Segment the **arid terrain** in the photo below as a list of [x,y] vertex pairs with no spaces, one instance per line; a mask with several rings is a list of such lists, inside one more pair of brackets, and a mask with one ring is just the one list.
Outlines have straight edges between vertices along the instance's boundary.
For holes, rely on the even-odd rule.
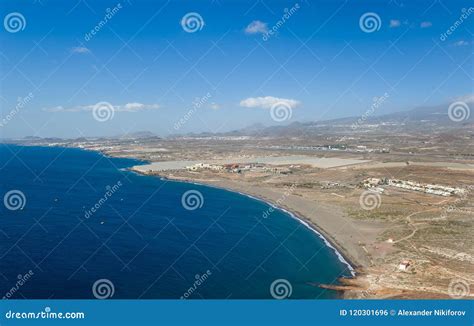
[[[341,280],[341,286],[328,286],[336,290],[342,290],[346,298],[442,298],[473,297],[474,247],[473,226],[474,170],[472,125],[467,124],[445,128],[431,128],[428,124],[421,128],[380,126],[346,131],[351,128],[322,127],[312,134],[285,129],[288,134],[264,135],[254,134],[206,135],[163,138],[150,136],[101,139],[54,140],[38,139],[23,141],[29,144],[76,147],[99,151],[114,157],[131,157],[145,160],[151,163],[134,167],[137,172],[172,179],[197,182],[230,189],[255,196],[273,203],[294,213],[300,218],[308,221],[330,241],[356,269],[356,278]],[[262,218],[271,218],[271,214],[262,212]]]

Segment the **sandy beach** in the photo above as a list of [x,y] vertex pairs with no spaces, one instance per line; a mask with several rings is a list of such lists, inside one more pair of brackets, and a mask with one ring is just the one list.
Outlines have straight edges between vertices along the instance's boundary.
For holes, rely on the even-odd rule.
[[[136,166],[128,169],[141,174],[185,182],[202,184],[229,190],[260,199],[284,210],[324,238],[329,248],[334,248],[337,256],[355,269],[355,278],[340,278],[338,284],[310,284],[338,291],[344,298],[357,299],[380,298],[409,299],[420,298],[451,298],[450,286],[454,277],[464,284],[472,284],[470,273],[472,263],[470,228],[465,226],[472,224],[469,207],[470,196],[463,197],[454,195],[448,198],[384,185],[375,199],[373,207],[363,207],[371,203],[360,202],[367,190],[362,183],[369,178],[385,178],[395,174],[400,180],[413,180],[424,183],[472,189],[472,169],[465,169],[471,161],[459,162],[447,167],[407,163],[407,159],[396,162],[389,160],[364,160],[357,156],[352,160],[314,157],[312,161],[303,156],[269,155],[268,163],[252,168],[244,167],[240,170],[186,169],[196,158],[203,162],[226,162],[237,157],[246,158],[262,157],[248,154],[228,155],[221,154],[224,149],[214,150],[192,146],[185,151],[179,151],[170,156],[166,155],[167,160],[154,161],[150,155],[132,155],[121,150],[129,148],[122,145],[116,150],[99,150],[104,156],[135,158],[151,163]],[[400,269],[401,262],[410,262],[409,270]],[[264,216],[267,210],[261,216],[271,221],[271,214]],[[97,146],[87,147],[98,152]],[[459,241],[451,241],[454,234]],[[382,166],[377,163],[389,163]]]
[[[342,208],[322,202],[302,197],[291,192],[286,192],[281,188],[275,188],[252,182],[232,180],[217,177],[210,179],[199,178],[197,174],[195,178],[184,178],[167,171],[182,169],[186,166],[196,164],[198,161],[172,161],[170,162],[155,162],[145,165],[134,166],[131,170],[143,174],[157,175],[174,180],[197,183],[221,188],[251,196],[262,200],[287,211],[302,221],[308,223],[310,227],[320,233],[355,270],[370,266],[370,259],[365,245],[375,242],[378,234],[388,225],[384,222],[374,223],[375,222],[356,221],[345,214]],[[256,158],[255,161],[277,164],[307,164],[321,168],[332,168],[367,163],[367,160],[355,160],[331,158],[309,158],[305,156],[282,156],[284,157]],[[233,161],[228,159],[215,162],[221,164]]]
[[[173,174],[172,170],[182,169],[186,166],[198,163],[193,161],[173,161],[169,162],[155,162],[145,165],[134,166],[131,170],[143,174],[157,175],[173,180],[197,183],[237,192],[260,199],[288,212],[307,224],[323,236],[336,251],[356,271],[369,266],[371,262],[365,245],[375,243],[377,236],[388,225],[382,221],[378,223],[362,221],[356,221],[345,214],[342,208],[319,201],[309,199],[280,188],[275,188],[258,183],[245,181],[231,180],[224,178],[215,177],[211,179],[207,178],[201,178],[197,175],[193,178],[186,178]],[[309,158],[305,156],[284,156],[282,157],[256,158],[255,161],[276,164],[307,164],[323,168],[330,168],[367,163],[367,160],[354,160],[331,158]],[[234,160],[230,159],[212,163],[227,163]]]
[[[368,267],[371,263],[364,245],[375,242],[380,231],[386,227],[386,223],[382,222],[375,226],[373,222],[368,223],[363,221],[359,221],[355,222],[345,215],[342,209],[333,205],[328,205],[324,203],[311,200],[285,191],[281,189],[276,189],[252,183],[221,179],[204,179],[196,178],[190,179],[166,175],[162,176],[172,180],[196,183],[217,187],[237,192],[257,198],[272,204],[291,213],[308,224],[325,238],[344,258],[356,271],[361,268]],[[140,169],[138,166],[131,169],[136,172],[146,174],[143,170],[143,165]]]

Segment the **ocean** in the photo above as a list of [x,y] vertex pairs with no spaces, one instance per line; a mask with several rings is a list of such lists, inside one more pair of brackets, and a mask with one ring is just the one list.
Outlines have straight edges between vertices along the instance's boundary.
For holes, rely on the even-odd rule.
[[271,209],[267,203],[244,195],[216,188],[140,175],[127,170],[131,166],[145,163],[136,160],[112,158],[94,152],[71,148],[0,145],[0,215],[0,294],[4,299],[39,298],[68,299],[273,299],[320,299],[335,298],[339,295],[334,291],[315,287],[317,283],[336,284],[339,277],[352,275],[349,267],[319,235],[285,211]]

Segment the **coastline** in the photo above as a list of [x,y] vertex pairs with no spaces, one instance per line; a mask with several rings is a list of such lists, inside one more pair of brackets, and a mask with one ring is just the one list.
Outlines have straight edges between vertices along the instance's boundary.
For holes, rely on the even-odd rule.
[[[307,283],[313,286],[334,290],[344,299],[431,299],[452,297],[449,291],[454,274],[461,280],[471,280],[468,271],[473,256],[471,251],[465,250],[464,242],[453,242],[439,236],[448,232],[459,234],[464,241],[470,238],[469,228],[463,227],[472,224],[471,211],[468,205],[473,196],[445,198],[413,191],[388,188],[383,195],[383,205],[377,205],[377,209],[368,213],[361,203],[361,182],[365,177],[382,178],[398,172],[400,163],[391,159],[373,161],[381,164],[388,162],[392,167],[380,167],[373,163],[353,167],[324,170],[296,167],[296,173],[286,177],[288,170],[283,169],[277,173],[262,173],[258,171],[240,174],[206,170],[197,172],[176,168],[176,162],[188,161],[202,156],[210,160],[210,154],[220,150],[217,157],[226,157],[220,146],[212,150],[202,144],[203,148],[192,148],[191,152],[184,151],[179,140],[174,140],[168,147],[177,149],[175,153],[163,155],[152,155],[147,148],[153,148],[150,144],[143,148],[136,144],[115,144],[108,146],[98,142],[30,143],[9,142],[4,145],[44,147],[61,147],[96,152],[103,158],[132,159],[120,165],[120,170],[138,175],[159,177],[163,179],[197,184],[224,189],[263,201],[271,207],[261,209],[262,218],[271,217],[270,213],[277,208],[285,212],[313,231],[350,265],[354,268],[356,275],[351,277],[349,273],[343,273],[336,284]],[[405,164],[401,177],[410,180],[414,174],[421,183],[448,185],[461,185],[468,190],[472,189],[472,171],[421,164],[423,160],[418,164]],[[409,270],[400,268],[401,262],[409,262]],[[421,214],[411,221],[410,217],[414,214]],[[168,162],[169,167],[164,166],[159,162]],[[450,162],[437,162],[443,166]],[[456,251],[461,255],[452,255]],[[126,150],[135,147],[134,151]]]
[[[316,234],[335,254],[340,261],[347,266],[351,277],[338,277],[341,285],[317,284],[312,285],[340,292],[343,298],[348,292],[359,289],[359,279],[365,268],[369,266],[369,261],[366,254],[355,241],[350,241],[351,236],[347,236],[347,232],[338,232],[339,226],[348,227],[348,219],[339,207],[327,205],[291,194],[282,201],[282,189],[276,191],[244,182],[233,181],[224,179],[207,179],[176,177],[165,173],[147,172],[137,168],[149,162],[137,158],[124,157],[93,149],[73,147],[69,148],[95,152],[105,157],[134,160],[144,164],[135,165],[123,168],[124,170],[146,176],[156,177],[176,182],[183,182],[211,187],[233,192],[261,201],[275,209],[283,211]],[[38,147],[50,147],[46,146],[31,145]],[[358,233],[353,230],[348,233]]]
[[[203,185],[238,193],[264,202],[274,209],[282,210],[315,233],[335,254],[339,260],[349,267],[353,268],[353,273],[339,276],[336,284],[306,283],[309,285],[338,292],[339,297],[345,299],[417,299],[450,298],[450,294],[445,291],[450,278],[443,277],[439,286],[425,286],[420,288],[419,281],[427,278],[423,275],[415,279],[419,271],[433,275],[439,271],[438,266],[417,264],[407,272],[402,272],[397,269],[397,262],[407,258],[417,262],[417,257],[410,252],[394,248],[380,237],[387,228],[401,226],[383,219],[360,219],[352,215],[347,209],[360,203],[358,196],[353,196],[340,207],[338,202],[322,196],[315,196],[313,192],[297,187],[298,183],[280,183],[262,182],[256,179],[224,175],[216,173],[198,173],[175,171],[160,171],[149,169],[145,160],[115,152],[104,151],[93,148],[83,148],[76,146],[53,146],[55,147],[72,148],[95,152],[104,157],[132,159],[139,164],[124,165],[120,170],[139,175],[156,177],[166,180]],[[274,212],[270,208],[262,212],[262,217],[268,217],[267,212]],[[38,147],[52,147],[48,146],[32,145]]]
[[[333,250],[340,261],[347,266],[353,278],[356,277],[356,271],[357,265],[348,256],[344,249],[328,240],[329,236],[322,230],[320,230],[318,226],[306,217],[303,217],[287,209],[280,206],[281,204],[275,202],[268,198],[262,197],[264,196],[252,195],[235,189],[219,186],[214,183],[197,182],[193,180],[182,180],[162,177],[162,176],[157,175],[155,176],[177,182],[183,182],[205,186],[232,192],[260,201],[276,209],[284,212],[313,232],[324,242],[326,246]],[[147,176],[153,176],[152,174]]]
[[[253,192],[243,188],[248,188],[248,185],[234,183],[227,180],[208,180],[184,178],[179,178],[156,173],[149,173],[135,168],[135,166],[127,169],[131,172],[136,173],[140,175],[154,177],[175,182],[182,182],[215,188],[236,193],[262,202],[276,209],[284,212],[310,230],[324,242],[324,245],[333,251],[339,261],[346,266],[351,276],[341,276],[337,278],[338,284],[322,284],[310,283],[310,285],[338,292],[341,299],[354,298],[360,298],[359,294],[361,290],[365,289],[365,282],[360,278],[365,274],[364,270],[368,265],[368,260],[360,259],[359,247],[355,246],[343,246],[339,237],[332,236],[329,232],[325,230],[311,218],[302,214],[292,205],[285,204],[280,202],[276,199],[265,195],[261,192],[261,188],[256,188]],[[335,217],[342,217],[341,212],[325,212],[323,213],[319,212],[317,216],[323,215],[330,220]],[[281,192],[277,195],[281,198]],[[358,251],[357,255],[353,254]]]
[[[281,192],[276,192],[272,193],[261,187],[251,187],[243,182],[239,182],[222,179],[216,180],[206,180],[195,178],[181,178],[163,174],[146,172],[138,168],[151,162],[133,157],[123,157],[119,155],[111,155],[105,151],[94,149],[71,146],[66,148],[78,149],[97,153],[105,157],[134,160],[143,164],[128,167],[123,169],[142,175],[162,178],[177,182],[185,182],[217,188],[237,193],[264,202],[272,207],[283,211],[301,223],[312,231],[325,242],[325,244],[333,250],[340,261],[347,265],[353,277],[357,277],[358,271],[368,266],[369,261],[366,257],[365,252],[358,250],[353,246],[345,246],[344,241],[334,234],[333,230],[327,230],[321,222],[332,218],[341,219],[345,213],[340,211],[338,207],[331,206],[327,207],[313,201],[310,202],[311,209],[317,208],[319,210],[318,214],[319,220],[311,217],[312,214],[306,214],[297,208],[298,205],[294,203],[295,199],[301,201],[308,201],[290,194],[285,200],[281,201],[282,196]],[[16,144],[14,145],[37,147],[52,147],[50,146],[40,145]],[[52,146],[54,147],[63,147],[61,146]]]
[[[245,196],[261,201],[274,208],[283,211],[312,231],[324,242],[326,246],[333,250],[335,254],[342,263],[348,266],[349,271],[354,279],[360,274],[360,270],[368,266],[369,261],[363,251],[357,244],[347,245],[348,240],[352,237],[344,237],[345,232],[330,232],[338,228],[342,221],[343,227],[348,227],[347,221],[342,211],[337,207],[326,206],[291,194],[281,201],[282,193],[259,187],[251,187],[243,182],[239,182],[227,180],[205,180],[197,178],[180,178],[158,173],[148,173],[132,167],[129,170],[138,174],[157,177],[167,180],[178,182],[184,182],[212,187],[238,193]],[[298,202],[305,202],[303,209],[298,209]],[[307,214],[309,210],[316,211],[315,215],[311,214]],[[329,223],[320,223],[324,221]]]

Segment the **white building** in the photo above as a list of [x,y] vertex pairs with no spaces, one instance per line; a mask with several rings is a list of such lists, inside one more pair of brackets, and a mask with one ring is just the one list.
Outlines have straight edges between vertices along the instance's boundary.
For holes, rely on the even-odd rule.
[[411,265],[410,261],[406,260],[405,260],[401,262],[400,263],[398,267],[399,270],[402,271],[407,271]]

